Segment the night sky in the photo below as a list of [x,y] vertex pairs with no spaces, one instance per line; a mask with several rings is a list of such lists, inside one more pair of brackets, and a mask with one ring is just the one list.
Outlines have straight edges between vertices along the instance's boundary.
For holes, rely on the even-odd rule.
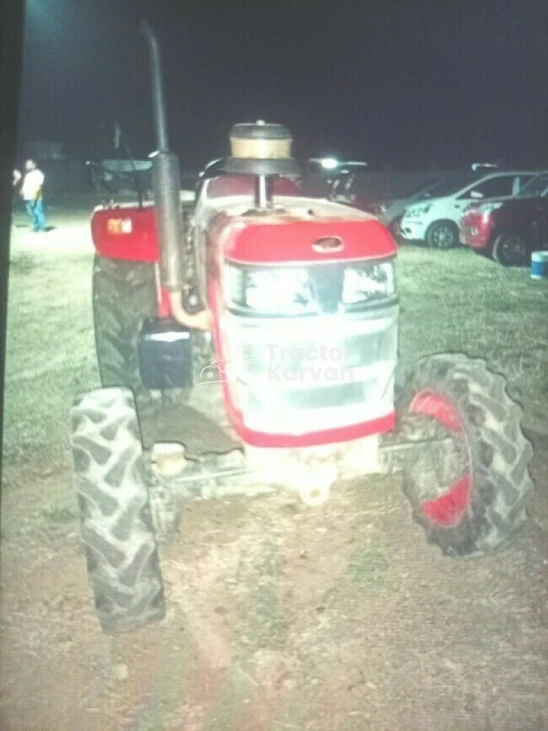
[[200,168],[206,161],[227,153],[228,133],[233,122],[263,119],[288,124],[295,138],[294,153],[299,157],[337,154],[345,158],[394,165],[467,165],[471,162],[501,160],[518,165],[548,166],[548,3],[543,0],[500,0],[496,2],[362,2],[291,0],[154,0],[28,0],[20,125],[20,145],[28,139],[61,141],[73,155],[102,158],[112,153],[114,119],[118,119],[134,156],[144,156],[154,149],[147,46],[137,27],[144,16],[154,25],[162,45],[171,142],[186,170]]

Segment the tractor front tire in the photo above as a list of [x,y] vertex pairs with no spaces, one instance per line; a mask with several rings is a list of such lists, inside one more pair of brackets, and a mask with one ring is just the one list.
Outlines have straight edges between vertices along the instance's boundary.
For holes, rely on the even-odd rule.
[[521,431],[521,407],[507,395],[505,378],[489,370],[484,360],[469,358],[463,355],[436,355],[421,360],[412,368],[403,391],[401,408],[402,422],[407,414],[422,415],[423,434],[413,434],[412,439],[428,439],[432,426],[442,429],[444,436],[450,435],[455,449],[454,459],[449,462],[452,476],[436,480],[434,466],[423,473],[410,463],[404,470],[404,489],[410,499],[415,519],[425,529],[429,542],[438,545],[444,554],[458,556],[489,553],[503,547],[526,522],[526,508],[534,487],[529,470],[532,447]]
[[91,392],[76,400],[71,412],[72,428],[71,440],[81,521],[82,537],[86,552],[88,575],[93,592],[97,614],[104,632],[110,634],[128,631],[163,618],[165,613],[163,589],[156,539],[152,523],[140,435],[133,394],[128,388],[111,388]]

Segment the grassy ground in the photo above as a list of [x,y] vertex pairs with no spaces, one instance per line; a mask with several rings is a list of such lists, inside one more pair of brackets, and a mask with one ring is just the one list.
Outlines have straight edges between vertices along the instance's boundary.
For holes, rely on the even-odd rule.
[[94,348],[91,308],[92,243],[85,219],[82,214],[79,219],[66,222],[63,228],[34,236],[24,228],[16,229],[12,246],[9,283],[5,404],[4,460],[9,465],[18,463],[32,455],[34,459],[55,460],[65,453],[68,445],[67,425],[68,411],[75,393],[98,385]]
[[401,321],[401,357],[404,367],[423,354],[452,351],[486,359],[490,367],[507,376],[510,394],[525,407],[525,425],[542,430],[546,428],[548,395],[548,345],[546,319],[548,311],[548,282],[531,280],[528,269],[506,269],[463,248],[445,252],[410,246],[401,247],[399,259],[399,278],[402,310]]

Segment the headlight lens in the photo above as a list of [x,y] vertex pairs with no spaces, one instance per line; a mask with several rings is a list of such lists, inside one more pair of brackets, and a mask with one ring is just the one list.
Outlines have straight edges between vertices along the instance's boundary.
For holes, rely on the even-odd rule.
[[357,306],[364,306],[395,298],[396,292],[394,262],[390,261],[320,264],[307,267],[260,268],[256,267],[246,267],[229,264],[225,265],[225,298],[228,306],[240,310],[250,310],[261,314],[276,316],[333,313]]
[[409,218],[418,218],[428,213],[432,205],[426,204],[428,205],[416,206],[412,207],[406,210],[405,216]]
[[228,305],[264,313],[281,314],[302,314],[315,311],[309,285],[307,273],[305,268],[273,268],[269,269],[240,267],[233,265],[226,265],[226,297]]
[[354,265],[345,267],[341,300],[344,305],[354,305],[386,299],[392,299],[395,295],[395,274],[393,262],[382,262],[365,265]]
[[245,303],[250,309],[267,312],[271,310],[277,313],[305,313],[314,311],[314,301],[307,274],[306,269],[294,269],[278,270],[257,270],[246,273],[246,280]]

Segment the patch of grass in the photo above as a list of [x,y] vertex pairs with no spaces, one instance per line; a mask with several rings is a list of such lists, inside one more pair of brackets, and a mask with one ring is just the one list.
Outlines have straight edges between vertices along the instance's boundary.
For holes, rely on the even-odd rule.
[[542,410],[548,412],[548,343],[546,335],[546,313],[548,309],[548,282],[531,280],[529,270],[505,268],[462,247],[451,251],[437,251],[410,245],[401,245],[397,261],[401,309],[400,332],[400,368],[401,372],[423,355],[444,352],[462,352],[472,357],[483,357],[491,368],[507,377],[509,394],[523,405],[525,426],[533,412],[539,412],[539,398],[543,398]]
[[285,610],[276,592],[265,588],[255,593],[255,616],[250,623],[250,628],[252,631],[253,644],[257,646],[269,645],[268,646],[283,644],[288,635],[288,621]]
[[42,513],[46,519],[50,521],[50,522],[62,524],[71,523],[78,519],[77,511],[75,507],[61,506],[55,506],[43,510]]
[[283,643],[287,637],[289,624],[285,609],[279,594],[279,587],[278,580],[281,574],[282,564],[277,545],[272,541],[266,538],[257,548],[257,553],[241,564],[238,573],[238,585],[250,588],[241,598],[239,612],[240,616],[245,617],[245,626],[243,630],[250,644],[256,647],[277,645]]
[[[91,303],[91,255],[60,263],[45,251],[35,255],[15,250],[10,269],[6,355],[6,377],[5,381],[3,453],[6,464],[14,465],[22,463],[48,464],[61,457],[68,448],[70,406],[77,392],[93,388],[99,382],[95,363]],[[66,303],[62,310],[57,306],[60,302]]]
[[216,694],[214,706],[210,709],[204,724],[204,731],[225,731],[229,728],[237,728],[242,717],[245,713],[245,708],[244,701],[255,689],[251,681],[246,681],[245,676],[239,675],[233,671],[229,677],[226,687],[222,688],[221,692]]
[[37,263],[33,257],[27,254],[18,254],[18,255],[10,259],[10,275],[16,274],[17,275],[26,275],[30,274],[35,270]]
[[380,588],[385,583],[389,565],[388,561],[384,555],[376,549],[371,546],[367,545],[354,553],[349,565],[349,573],[352,583],[361,590],[365,591],[369,591]]

